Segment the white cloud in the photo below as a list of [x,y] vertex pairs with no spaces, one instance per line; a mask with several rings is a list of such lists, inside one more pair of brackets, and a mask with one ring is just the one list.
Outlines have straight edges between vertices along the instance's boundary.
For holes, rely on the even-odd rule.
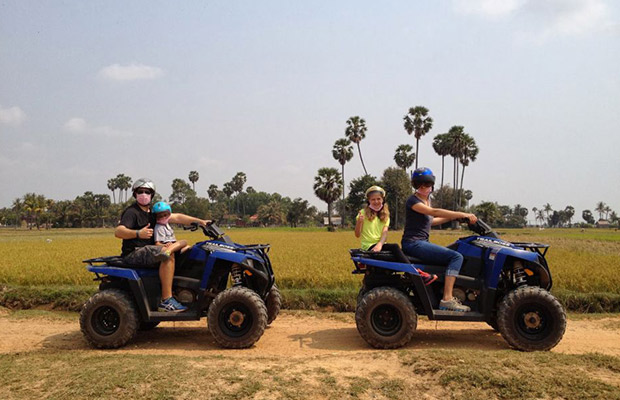
[[120,81],[147,80],[157,79],[163,76],[164,72],[161,68],[133,63],[125,66],[118,64],[114,64],[101,69],[98,74],[102,78],[111,80]]
[[476,15],[484,18],[495,19],[512,16],[518,14],[526,18],[532,28],[524,28],[517,33],[518,37],[527,39],[537,42],[543,42],[552,37],[560,36],[576,36],[598,31],[611,31],[616,24],[611,21],[609,8],[604,0],[453,0],[453,9],[457,12],[468,15]]
[[72,118],[66,122],[64,126],[66,130],[70,132],[77,133],[83,132],[85,131],[87,126],[85,120],[81,118]]
[[0,105],[0,124],[4,124],[13,126],[17,126],[21,124],[26,119],[26,115],[20,108],[16,106],[8,108],[4,108]]
[[567,1],[551,0],[550,3],[552,14],[552,19],[548,27],[543,30],[543,35],[578,35],[598,30],[602,28],[606,28],[610,25],[609,16],[609,10],[606,4],[601,0],[579,0]]
[[131,132],[119,130],[106,126],[91,126],[82,118],[75,117],[68,120],[64,125],[64,129],[68,132],[75,134],[86,135],[98,136],[113,137],[126,137],[133,136],[133,133]]
[[502,17],[510,14],[522,7],[527,0],[453,0],[453,6],[456,11],[463,14],[472,14],[484,17],[493,18]]

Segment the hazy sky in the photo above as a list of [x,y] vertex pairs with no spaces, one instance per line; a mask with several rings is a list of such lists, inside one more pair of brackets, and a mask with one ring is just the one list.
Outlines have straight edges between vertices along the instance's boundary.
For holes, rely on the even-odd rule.
[[[550,203],[555,210],[574,205],[579,221],[583,210],[603,201],[620,213],[620,12],[618,3],[610,0],[330,1],[295,2],[289,1],[2,1],[0,7],[0,208],[29,191],[57,199],[72,199],[88,190],[109,194],[107,180],[122,172],[132,177],[151,176],[163,197],[169,196],[173,178],[187,178],[190,169],[201,173],[196,189],[202,197],[212,182],[220,187],[238,171],[247,173],[247,184],[259,190],[304,198],[325,209],[311,189],[319,167],[340,167],[330,154],[335,141],[344,135],[347,118],[358,115],[366,119],[368,131],[360,146],[369,172],[378,177],[392,162],[397,145],[415,142],[403,129],[402,119],[410,106],[425,105],[436,123],[420,143],[419,163],[441,173],[441,159],[432,151],[432,137],[462,124],[481,149],[478,160],[465,170],[465,186],[474,192],[473,203],[490,200],[509,205],[519,203],[529,208]],[[357,152],[344,171],[347,182],[363,173]]]

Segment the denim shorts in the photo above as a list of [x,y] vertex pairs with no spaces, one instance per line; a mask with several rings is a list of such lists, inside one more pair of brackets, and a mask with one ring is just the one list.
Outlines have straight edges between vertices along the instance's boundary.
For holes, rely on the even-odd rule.
[[418,258],[431,265],[443,265],[447,266],[446,273],[447,276],[458,276],[463,263],[463,256],[459,253],[453,250],[422,240],[402,241],[402,249],[404,253],[410,256]]

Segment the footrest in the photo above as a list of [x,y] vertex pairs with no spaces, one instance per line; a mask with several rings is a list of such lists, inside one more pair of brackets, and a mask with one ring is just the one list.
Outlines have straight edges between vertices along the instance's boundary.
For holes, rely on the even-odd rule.
[[200,319],[200,318],[197,312],[193,311],[177,312],[178,313],[172,312],[160,312],[150,312],[149,315],[151,321],[185,321],[196,320]]
[[465,312],[453,311],[445,310],[433,309],[433,317],[430,319],[437,320],[465,321],[485,321],[485,317],[484,314],[477,312]]

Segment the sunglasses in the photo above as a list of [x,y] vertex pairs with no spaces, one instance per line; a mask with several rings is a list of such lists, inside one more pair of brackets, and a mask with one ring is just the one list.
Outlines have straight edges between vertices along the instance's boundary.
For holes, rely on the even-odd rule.
[[136,189],[136,194],[151,194],[151,191],[147,189],[138,189],[137,191]]

